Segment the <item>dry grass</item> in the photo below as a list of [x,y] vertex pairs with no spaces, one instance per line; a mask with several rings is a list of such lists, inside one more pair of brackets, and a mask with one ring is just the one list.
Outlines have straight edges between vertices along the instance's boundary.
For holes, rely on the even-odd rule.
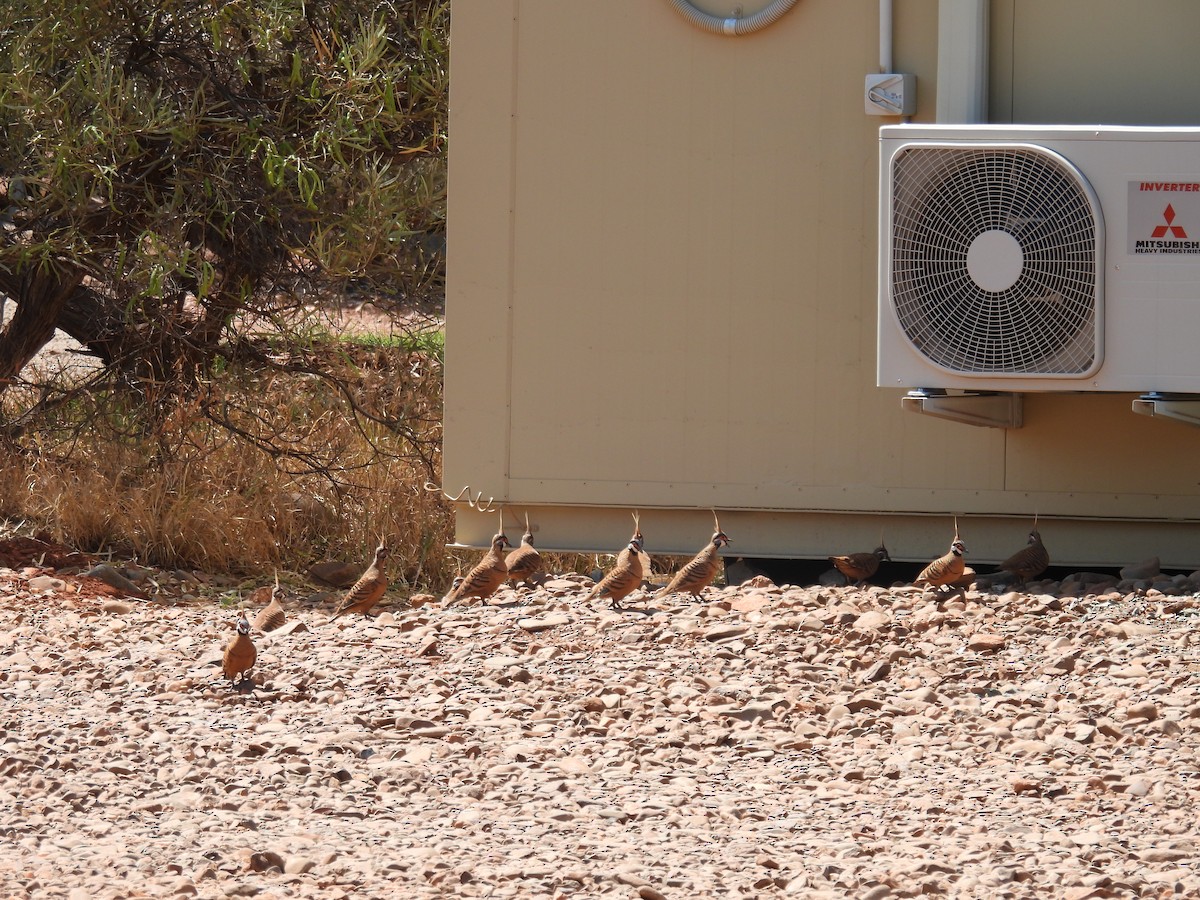
[[[451,537],[451,514],[441,496],[423,489],[427,481],[440,482],[441,368],[436,352],[375,345],[332,348],[325,361],[349,388],[348,393],[319,378],[281,372],[225,376],[191,405],[178,406],[149,433],[116,398],[85,395],[42,419],[18,442],[0,450],[0,515],[83,550],[132,557],[146,564],[255,575],[276,567],[301,571],[319,559],[366,560],[381,535],[393,546],[393,579],[414,589],[440,590],[451,580],[458,565],[443,549]],[[7,402],[21,404],[22,397],[13,391]]]

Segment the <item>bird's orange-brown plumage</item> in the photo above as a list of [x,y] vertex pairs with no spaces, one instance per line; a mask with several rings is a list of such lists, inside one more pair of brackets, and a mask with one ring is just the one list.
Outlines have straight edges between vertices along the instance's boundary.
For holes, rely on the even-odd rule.
[[260,588],[251,595],[252,600],[259,592],[268,592],[269,602],[256,614],[253,624],[255,629],[264,633],[275,630],[283,626],[286,621],[286,614],[282,604],[283,591],[276,576],[275,586]]
[[721,567],[720,550],[731,541],[720,527],[714,511],[714,524],[715,530],[708,543],[687,563],[678,571],[665,588],[658,592],[654,597],[658,598],[672,594],[685,592],[697,596],[714,580]]
[[[634,510],[633,515],[635,527],[631,539],[638,542],[637,554],[641,562],[643,582],[650,577],[652,569],[652,562],[651,558],[644,548],[645,544],[644,538],[640,529],[640,514]],[[622,565],[623,556],[632,552],[627,545],[618,556],[617,564]]]
[[966,546],[958,535],[957,530],[949,550],[946,554],[930,562],[921,572],[914,581],[914,585],[926,585],[937,588],[953,584],[963,575],[965,568],[965,558]]
[[1035,525],[1028,535],[1027,545],[1016,552],[999,564],[998,570],[1012,573],[1020,583],[1038,577],[1049,567],[1050,559],[1037,528],[1035,519]]
[[642,538],[636,534],[619,554],[613,567],[592,589],[585,598],[585,602],[597,597],[608,598],[613,608],[620,608],[620,602],[641,586],[644,576],[642,557]]
[[505,559],[508,579],[514,582],[529,582],[545,571],[545,565],[540,553],[534,546],[534,538],[526,514],[525,521],[525,531],[522,537],[520,546],[509,553]]
[[828,557],[830,561],[852,584],[860,584],[876,574],[882,561],[891,561],[885,546],[881,544],[872,552],[858,552],[845,555]]
[[493,536],[490,549],[480,561],[446,597],[446,602],[450,603],[472,598],[484,600],[491,596],[506,580],[508,571],[503,550],[511,545],[506,536],[501,532]]
[[247,678],[250,670],[254,667],[257,656],[257,650],[250,636],[250,623],[246,618],[244,614],[240,614],[236,627],[236,634],[225,647],[222,660],[222,665],[224,676],[232,682],[239,674],[243,680]]
[[347,592],[332,618],[337,618],[345,614],[356,612],[367,614],[382,598],[387,588],[386,561],[389,555],[389,549],[381,540],[375,551],[373,561],[352,587]]

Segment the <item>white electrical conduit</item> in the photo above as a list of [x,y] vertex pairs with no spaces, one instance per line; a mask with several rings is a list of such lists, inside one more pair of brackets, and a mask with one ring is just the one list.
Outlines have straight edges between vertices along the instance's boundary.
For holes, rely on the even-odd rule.
[[708,14],[697,9],[687,0],[670,0],[672,6],[687,20],[703,30],[713,33],[734,36],[749,34],[774,24],[795,5],[798,0],[775,0],[759,12],[744,18],[725,18]]
[[879,20],[880,24],[879,45],[879,59],[880,73],[888,74],[892,73],[893,58],[892,47],[893,15],[892,0],[880,0]]

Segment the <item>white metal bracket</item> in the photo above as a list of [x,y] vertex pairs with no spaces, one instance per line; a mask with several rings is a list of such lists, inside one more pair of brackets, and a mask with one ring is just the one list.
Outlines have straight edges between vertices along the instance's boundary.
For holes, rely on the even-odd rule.
[[1134,413],[1153,417],[1162,416],[1195,426],[1200,426],[1200,397],[1193,395],[1173,395],[1150,392],[1132,401],[1132,409]]
[[1023,426],[1022,399],[1020,394],[981,392],[976,393],[950,394],[935,390],[918,389],[909,391],[901,400],[902,409],[975,426],[1001,428],[1019,428]]

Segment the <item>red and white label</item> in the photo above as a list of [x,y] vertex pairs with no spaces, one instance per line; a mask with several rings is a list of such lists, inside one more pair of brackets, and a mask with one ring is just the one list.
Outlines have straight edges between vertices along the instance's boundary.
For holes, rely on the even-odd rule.
[[1132,255],[1146,256],[1183,257],[1200,255],[1200,179],[1171,181],[1153,180],[1129,182],[1128,225],[1128,252]]

